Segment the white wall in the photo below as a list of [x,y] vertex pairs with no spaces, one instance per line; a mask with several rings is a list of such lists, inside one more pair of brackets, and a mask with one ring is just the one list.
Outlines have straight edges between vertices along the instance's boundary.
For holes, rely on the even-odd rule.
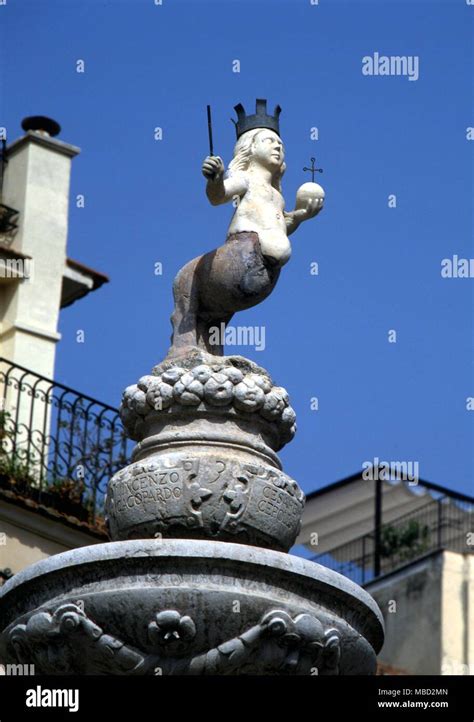
[[39,560],[70,549],[106,541],[106,538],[99,538],[79,528],[75,529],[59,521],[55,521],[11,503],[0,501],[0,569],[9,568],[16,573]]
[[432,554],[398,571],[366,585],[367,591],[375,598],[381,609],[386,624],[386,641],[378,657],[380,661],[412,674],[426,675],[457,674],[474,674],[474,556],[445,551]]
[[4,181],[4,202],[20,212],[18,229],[12,248],[32,257],[33,278],[9,285],[8,292],[4,291],[4,303],[0,341],[0,354],[20,365],[32,368],[40,374],[52,378],[54,373],[55,346],[60,337],[57,331],[60,307],[62,280],[65,267],[68,221],[69,188],[72,157],[77,154],[78,149],[54,139],[31,132],[9,146]]

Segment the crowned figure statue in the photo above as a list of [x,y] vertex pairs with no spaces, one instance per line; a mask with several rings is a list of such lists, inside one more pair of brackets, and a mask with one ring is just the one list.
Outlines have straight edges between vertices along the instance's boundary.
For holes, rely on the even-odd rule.
[[173,286],[175,303],[172,319],[173,333],[169,357],[189,353],[190,347],[197,347],[215,355],[223,355],[222,344],[213,343],[209,331],[211,326],[225,327],[235,313],[257,305],[271,293],[278,279],[281,268],[290,260],[291,248],[288,236],[296,230],[301,223],[315,217],[323,209],[324,191],[316,183],[305,183],[298,191],[294,210],[287,212],[281,186],[282,178],[286,168],[284,144],[280,136],[279,119],[281,108],[277,105],[273,115],[267,114],[267,100],[257,98],[255,115],[247,115],[241,103],[235,107],[237,118],[235,124],[237,139],[232,160],[225,172],[222,157],[211,155],[206,157],[202,165],[202,173],[207,180],[206,193],[211,205],[218,205],[232,201],[235,207],[224,244],[188,262],[177,274]]

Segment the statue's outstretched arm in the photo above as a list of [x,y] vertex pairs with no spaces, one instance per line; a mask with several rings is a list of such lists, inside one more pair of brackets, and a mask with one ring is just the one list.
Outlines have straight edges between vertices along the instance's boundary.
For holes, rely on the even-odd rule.
[[298,228],[301,223],[314,217],[322,210],[324,202],[322,198],[309,199],[305,208],[296,209],[293,211],[284,213],[287,235],[291,234]]
[[247,183],[243,174],[237,172],[224,179],[224,165],[222,159],[218,156],[209,156],[205,158],[202,167],[202,173],[207,179],[206,193],[209,200],[212,205],[219,205],[227,202],[231,200],[236,196],[240,197],[247,191]]

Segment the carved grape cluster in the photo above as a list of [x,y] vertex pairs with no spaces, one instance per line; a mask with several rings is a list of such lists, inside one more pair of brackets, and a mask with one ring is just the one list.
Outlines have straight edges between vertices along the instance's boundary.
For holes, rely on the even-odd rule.
[[229,407],[236,411],[250,414],[257,413],[264,419],[278,424],[282,443],[286,443],[293,438],[296,428],[295,423],[296,415],[289,403],[288,394],[284,388],[273,386],[268,376],[254,372],[244,372],[233,366],[212,367],[206,364],[201,364],[187,370],[178,366],[173,366],[159,375],[148,375],[141,377],[137,384],[127,387],[124,392],[120,411],[122,420],[127,431],[131,438],[137,438],[137,425],[158,413],[165,412],[176,404],[182,407],[196,408],[202,405],[206,407]]

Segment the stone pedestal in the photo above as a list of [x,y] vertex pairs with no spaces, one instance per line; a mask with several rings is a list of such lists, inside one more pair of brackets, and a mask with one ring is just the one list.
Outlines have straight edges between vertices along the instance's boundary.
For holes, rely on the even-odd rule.
[[126,388],[122,405],[122,417],[130,436],[138,441],[131,463],[110,480],[107,499],[107,514],[111,537],[115,539],[166,537],[204,539],[245,543],[286,552],[292,546],[299,532],[304,496],[296,482],[283,473],[276,451],[294,436],[295,416],[285,389],[275,386],[265,370],[240,356],[217,358],[202,351],[156,366],[152,375],[142,377],[137,385]]
[[129,434],[137,443],[131,463],[110,480],[106,504],[107,521],[113,542],[64,553],[36,564],[14,577],[0,590],[0,658],[8,662],[34,663],[38,672],[53,674],[348,674],[373,674],[383,638],[383,620],[377,605],[365,591],[346,578],[319,565],[287,554],[298,534],[305,497],[296,482],[284,474],[276,452],[295,434],[295,416],[284,389],[276,386],[266,371],[240,356],[220,358],[198,350],[164,362],[125,391],[120,413]]

